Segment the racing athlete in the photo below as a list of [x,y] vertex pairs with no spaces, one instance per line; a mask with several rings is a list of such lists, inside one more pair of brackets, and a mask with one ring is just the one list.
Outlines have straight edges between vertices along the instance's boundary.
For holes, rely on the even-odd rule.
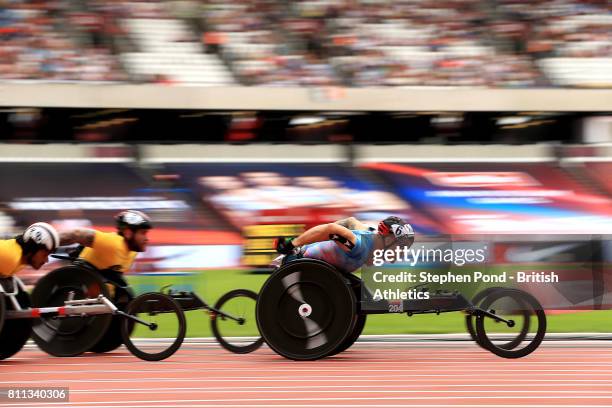
[[402,246],[410,247],[414,241],[414,232],[412,227],[399,217],[391,216],[379,222],[377,230],[368,227],[355,218],[351,217],[332,223],[319,225],[308,230],[293,240],[282,238],[277,239],[275,245],[277,251],[285,256],[281,262],[285,263],[298,258],[311,258],[325,261],[342,271],[349,273],[354,271],[366,264],[371,264],[374,250]]
[[128,286],[122,276],[131,268],[138,252],[144,252],[149,241],[148,232],[153,226],[149,217],[141,211],[127,210],[121,212],[115,216],[117,232],[103,232],[91,229],[79,228],[60,233],[61,245],[69,245],[77,243],[82,246],[77,251],[79,259],[86,261],[102,272],[105,277],[123,287]]
[[7,278],[11,277],[24,267],[28,265],[37,270],[41,268],[44,264],[48,262],[48,257],[59,246],[60,240],[58,233],[52,225],[46,223],[40,222],[32,225],[27,228],[24,233],[12,239],[4,240],[0,240],[0,278]]

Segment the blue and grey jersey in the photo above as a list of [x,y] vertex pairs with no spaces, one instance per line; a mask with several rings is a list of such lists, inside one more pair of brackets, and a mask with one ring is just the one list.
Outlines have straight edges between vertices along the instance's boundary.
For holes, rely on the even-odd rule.
[[305,245],[302,251],[304,257],[322,260],[336,267],[343,272],[352,272],[358,269],[366,263],[374,249],[374,237],[377,233],[373,231],[351,230],[356,237],[355,246],[349,252],[345,251],[334,241],[326,241]]

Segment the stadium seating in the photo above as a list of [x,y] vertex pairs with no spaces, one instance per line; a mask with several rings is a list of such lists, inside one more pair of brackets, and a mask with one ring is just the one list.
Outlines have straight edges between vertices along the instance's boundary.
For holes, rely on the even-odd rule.
[[538,62],[542,69],[553,82],[559,85],[574,87],[608,87],[612,86],[612,58],[549,58],[540,60]]
[[132,36],[140,51],[122,54],[121,58],[126,68],[132,73],[140,77],[165,80],[175,84],[220,85],[229,85],[235,82],[227,69],[216,56],[204,54],[202,45],[196,41],[189,41],[193,35],[188,29],[185,23],[177,19],[128,18],[124,20],[126,31]]
[[7,80],[81,81],[96,82],[120,81],[128,78],[122,71],[116,59],[109,49],[89,43],[85,32],[79,29],[79,17],[71,14],[59,2],[45,1],[22,1],[18,2],[4,2],[0,11],[0,79]]
[[7,80],[84,81],[92,82],[131,81],[183,85],[230,85],[234,84],[278,86],[437,86],[512,87],[552,86],[571,87],[611,87],[612,17],[605,1],[560,0],[542,0],[526,8],[523,0],[476,1],[401,0],[393,3],[364,0],[349,2],[338,0],[295,0],[290,2],[213,0],[205,2],[117,1],[85,0],[81,2],[24,1],[11,2],[0,11],[0,78]]

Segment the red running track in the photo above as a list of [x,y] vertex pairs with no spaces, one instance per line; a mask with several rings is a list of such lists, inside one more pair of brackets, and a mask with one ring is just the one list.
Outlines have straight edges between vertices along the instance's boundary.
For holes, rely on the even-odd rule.
[[284,359],[265,347],[250,355],[233,355],[212,344],[200,343],[185,344],[177,354],[163,362],[144,362],[132,356],[124,349],[103,356],[90,354],[74,358],[57,358],[49,357],[33,347],[29,347],[10,360],[0,362],[0,387],[70,387],[70,402],[57,403],[0,401],[0,406],[149,407],[357,407],[364,406],[397,407],[612,407],[612,343],[604,341],[584,342],[546,342],[533,354],[520,360],[503,360],[481,349],[471,342],[436,342],[385,343],[375,342],[358,343],[348,351],[335,357],[313,362],[295,362]]

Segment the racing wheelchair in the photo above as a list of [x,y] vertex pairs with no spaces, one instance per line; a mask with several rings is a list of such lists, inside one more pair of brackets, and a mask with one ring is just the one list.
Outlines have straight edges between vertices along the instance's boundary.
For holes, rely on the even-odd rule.
[[245,339],[238,332],[247,322],[250,302],[253,311],[257,295],[253,292],[241,289],[231,291],[222,296],[213,308],[192,292],[177,292],[170,289],[165,293],[151,292],[136,296],[120,273],[112,270],[99,270],[86,261],[67,256],[53,256],[70,261],[69,265],[57,269],[39,279],[30,296],[19,278],[15,276],[0,280],[0,359],[5,359],[17,353],[31,336],[39,348],[51,355],[65,357],[76,356],[88,351],[100,353],[111,351],[124,344],[131,353],[144,360],[157,361],[170,357],[180,348],[186,333],[186,321],[184,311],[202,309],[210,314],[213,333],[223,347],[235,353],[248,353],[258,348],[264,341],[259,337]]
[[396,303],[371,298],[361,278],[349,273],[343,273],[324,261],[306,258],[299,258],[285,263],[272,273],[261,289],[256,306],[256,317],[259,330],[265,341],[276,353],[293,360],[315,360],[342,352],[350,347],[359,337],[364,327],[368,314],[395,313],[404,313],[408,315],[462,311],[466,313],[466,325],[469,333],[479,346],[501,357],[508,358],[520,358],[532,353],[542,343],[546,330],[546,316],[540,303],[531,295],[521,290],[504,288],[490,288],[478,293],[471,302],[459,293],[441,290],[430,293],[429,299],[419,300],[406,300]]
[[[146,293],[136,297],[130,294],[128,301],[120,308],[111,301],[110,288],[99,274],[93,270],[75,265],[55,270],[40,280],[30,296],[21,280],[16,276],[0,279],[0,341],[1,347],[0,359],[5,359],[20,351],[30,336],[43,351],[55,356],[75,356],[91,350],[108,351],[124,343],[131,353],[144,360],[156,361],[166,359],[177,351],[185,337],[186,325],[184,313],[176,301],[166,294],[158,293]],[[141,333],[136,327],[143,327],[147,331],[168,333],[170,338],[166,341],[153,347],[139,341]],[[109,332],[113,333],[119,339],[111,339]],[[122,300],[123,293],[116,297]]]

